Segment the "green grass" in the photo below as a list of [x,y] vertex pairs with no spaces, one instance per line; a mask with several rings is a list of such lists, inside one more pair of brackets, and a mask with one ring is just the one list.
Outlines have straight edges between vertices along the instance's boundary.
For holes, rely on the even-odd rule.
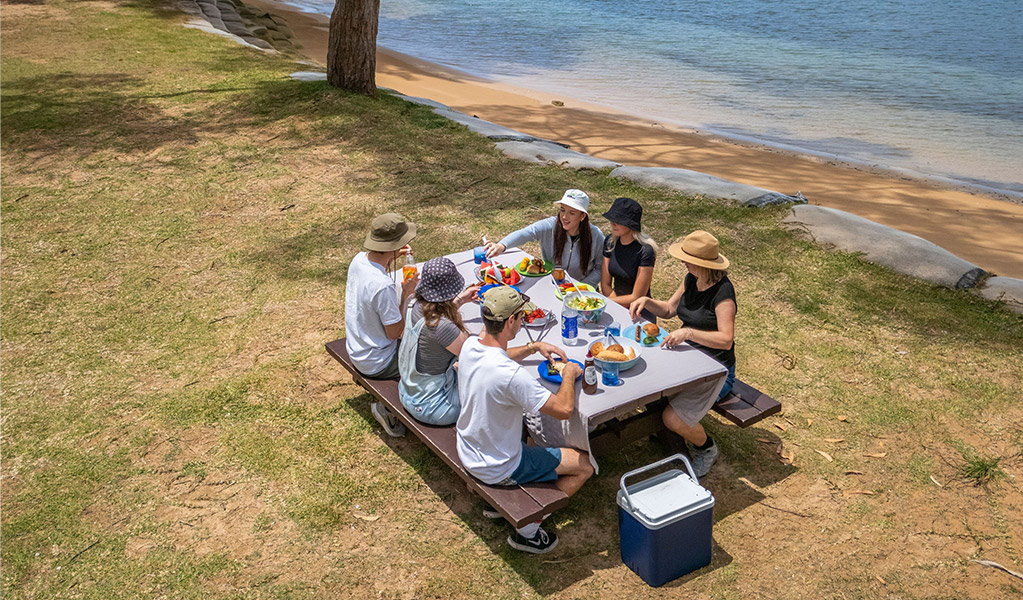
[[[932,484],[958,475],[957,440],[976,448],[977,479],[1019,472],[1023,418],[1016,399],[1023,374],[1023,319],[996,304],[905,278],[846,254],[826,251],[779,228],[784,208],[754,210],[634,186],[598,172],[571,172],[508,161],[488,142],[422,108],[383,94],[367,98],[285,78],[297,65],[179,26],[180,16],[152,2],[105,4],[58,2],[5,5],[2,83],[2,381],[3,385],[2,592],[9,597],[540,597],[644,596],[650,593],[619,562],[614,497],[621,473],[664,456],[658,443],[640,442],[601,460],[602,473],[551,519],[564,540],[552,563],[516,554],[503,543],[508,530],[479,516],[479,503],[439,459],[415,441],[382,438],[368,410],[368,398],[324,353],[322,344],[343,334],[343,296],[348,263],[359,250],[366,223],[383,209],[401,211],[421,226],[415,253],[423,258],[460,250],[548,214],[551,201],[567,188],[585,189],[598,209],[623,194],[643,203],[651,234],[664,245],[697,227],[712,230],[727,248],[739,296],[737,347],[740,376],[784,402],[785,414],[744,431],[708,418],[724,457],[707,482],[716,495],[715,563],[667,592],[714,598],[872,595],[873,551],[898,556],[900,541],[924,531],[987,540],[1001,562],[1019,564],[1020,516],[1012,478],[989,488]],[[949,590],[971,580],[969,566],[922,557],[920,569],[894,567],[883,575],[908,597],[942,594],[926,586],[935,576]],[[655,268],[654,295],[669,296],[681,276],[680,264],[665,258]],[[777,443],[795,452],[795,468],[778,461]],[[948,513],[968,515],[969,534]],[[858,488],[876,496],[843,496]]]

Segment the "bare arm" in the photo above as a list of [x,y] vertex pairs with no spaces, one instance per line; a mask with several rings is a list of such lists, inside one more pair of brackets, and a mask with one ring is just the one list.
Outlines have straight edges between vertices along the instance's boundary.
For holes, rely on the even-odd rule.
[[605,296],[610,298],[613,293],[611,282],[611,276],[609,270],[609,264],[610,260],[608,257],[604,257],[602,265],[600,285],[600,292]]
[[633,320],[638,320],[641,312],[645,309],[657,317],[664,318],[671,318],[675,316],[678,306],[684,291],[684,278],[683,281],[669,300],[665,301],[661,301],[646,297],[641,297],[635,300],[629,305],[630,315]]
[[568,362],[562,372],[562,382],[557,393],[551,395],[545,404],[540,408],[540,412],[560,420],[566,420],[571,416],[575,408],[576,395],[575,390],[575,381],[581,370],[577,364]]
[[730,348],[734,341],[734,332],[736,309],[736,303],[730,299],[721,302],[715,307],[715,311],[718,323],[718,331],[705,331],[684,327],[670,333],[661,344],[666,347],[673,347],[690,340],[706,347],[726,350]]
[[633,289],[632,293],[625,295],[616,295],[613,291],[607,296],[620,305],[628,308],[636,300],[645,296],[645,292],[641,292],[641,290],[649,290],[652,279],[653,267],[639,267]]
[[401,294],[399,304],[399,312],[401,316],[400,320],[393,324],[384,326],[385,334],[388,339],[395,340],[401,338],[403,334],[405,323],[405,308],[419,281],[418,272],[413,278],[407,281],[403,281],[401,285]]
[[544,358],[550,360],[552,355],[559,357],[564,362],[568,362],[567,356],[561,348],[545,342],[531,342],[526,345],[510,348],[507,351],[508,356],[514,361],[519,362],[536,352],[540,352]]

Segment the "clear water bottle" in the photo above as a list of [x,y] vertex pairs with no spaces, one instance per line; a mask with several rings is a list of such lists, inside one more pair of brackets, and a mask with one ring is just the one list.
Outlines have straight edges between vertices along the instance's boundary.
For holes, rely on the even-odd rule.
[[567,304],[563,304],[561,316],[561,325],[562,341],[565,346],[574,346],[581,342],[578,336],[578,311],[567,306]]

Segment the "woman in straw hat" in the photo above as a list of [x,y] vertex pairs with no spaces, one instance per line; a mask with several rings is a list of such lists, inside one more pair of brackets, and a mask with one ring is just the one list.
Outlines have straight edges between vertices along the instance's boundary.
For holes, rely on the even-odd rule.
[[641,297],[630,305],[630,314],[636,319],[644,309],[664,318],[679,317],[684,326],[668,334],[663,342],[664,347],[672,347],[686,342],[722,363],[728,370],[725,382],[717,398],[696,398],[682,394],[673,398],[663,414],[664,424],[693,444],[693,467],[699,477],[707,473],[718,454],[718,449],[699,422],[717,400],[724,398],[732,388],[735,377],[734,331],[737,306],[734,288],[727,275],[728,259],[720,253],[718,240],[707,231],[695,231],[667,249],[670,255],[683,261],[688,272],[682,283],[669,300],[661,301]]
[[509,247],[518,246],[530,240],[540,243],[541,258],[554,264],[560,264],[575,281],[586,283],[595,287],[600,283],[602,257],[601,252],[604,242],[604,235],[598,228],[590,223],[588,213],[590,198],[582,191],[575,188],[566,191],[560,200],[555,202],[559,207],[558,216],[547,218],[507,235],[497,243],[490,242],[486,246],[488,258],[501,254]]
[[417,420],[432,425],[451,425],[457,420],[460,405],[455,364],[462,345],[469,336],[458,310],[477,293],[480,283],[466,288],[464,279],[450,258],[440,257],[427,261],[423,266],[415,296],[406,309],[404,334],[398,352],[399,378],[399,398],[406,410]]

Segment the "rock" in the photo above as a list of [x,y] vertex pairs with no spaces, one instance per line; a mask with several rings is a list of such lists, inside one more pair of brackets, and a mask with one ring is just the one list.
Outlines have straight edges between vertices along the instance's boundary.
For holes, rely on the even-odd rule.
[[290,28],[285,25],[278,25],[276,30],[283,34],[289,38],[294,38],[294,33]]
[[536,141],[538,138],[474,117],[459,112],[445,107],[446,108],[433,108],[435,113],[456,122],[467,126],[471,131],[493,140],[502,141]]
[[1007,308],[1018,313],[1023,313],[1023,280],[1019,279],[995,276],[988,279],[985,283],[984,287],[977,289],[978,293],[985,298],[991,300],[1004,302]]
[[450,109],[445,105],[430,99],[403,95],[394,91],[393,95],[406,101],[414,104],[443,109]]
[[960,289],[973,286],[984,273],[981,269],[924,239],[840,210],[812,205],[797,205],[783,221],[787,228],[808,234],[816,243],[832,246],[844,251],[862,253],[866,260],[885,266],[897,272],[947,287]]
[[259,48],[267,50],[274,50],[274,47],[269,43],[259,38],[249,35],[240,35],[241,38],[248,43]]
[[594,157],[565,148],[559,145],[540,141],[528,142],[510,141],[496,143],[497,148],[509,157],[530,162],[542,164],[551,164],[572,169],[591,169],[596,170],[621,166],[620,163]]
[[237,22],[231,21],[225,21],[224,23],[226,27],[229,32],[243,38],[252,37],[252,35],[248,28],[241,24]]
[[200,0],[197,4],[204,15],[208,18],[214,18],[221,21],[221,11],[213,4],[207,2],[203,2]]
[[328,75],[324,72],[302,71],[294,72],[289,75],[290,78],[301,81],[326,81]]
[[275,31],[269,31],[267,33],[270,40],[274,42],[278,41],[282,41],[287,42],[288,40],[287,36],[279,32]]
[[271,15],[270,18],[272,20],[277,24],[282,26],[287,24],[287,21],[282,17],[275,15]]
[[261,37],[265,37],[269,30],[265,27],[256,25],[249,30],[253,33],[251,34]]
[[759,207],[782,202],[805,202],[805,198],[784,195],[774,191],[726,180],[709,174],[683,169],[655,167],[620,167],[611,172],[611,177],[631,180],[642,186],[668,188],[677,190],[687,194],[734,200],[749,206]]

